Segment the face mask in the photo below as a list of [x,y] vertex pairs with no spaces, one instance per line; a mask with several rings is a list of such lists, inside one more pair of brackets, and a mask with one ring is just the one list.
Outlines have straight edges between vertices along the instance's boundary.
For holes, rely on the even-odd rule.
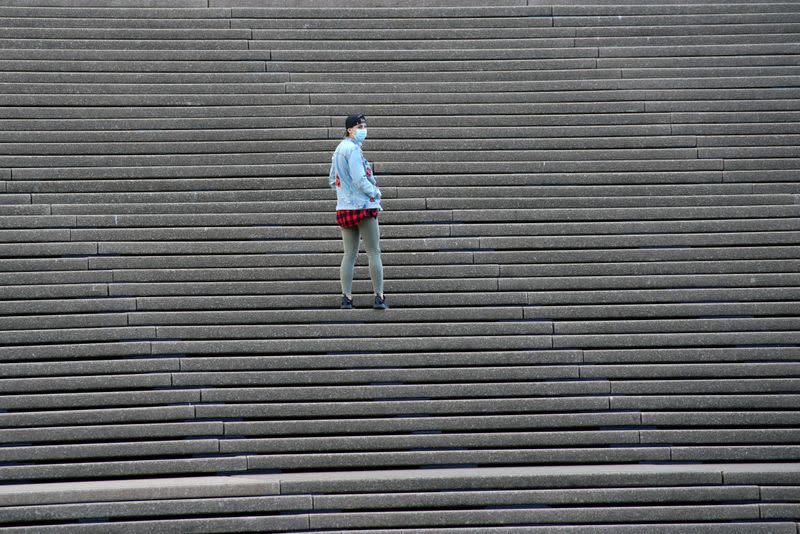
[[363,129],[359,129],[355,131],[354,137],[356,141],[356,142],[360,143],[364,141],[366,139],[367,135],[367,129],[365,128]]

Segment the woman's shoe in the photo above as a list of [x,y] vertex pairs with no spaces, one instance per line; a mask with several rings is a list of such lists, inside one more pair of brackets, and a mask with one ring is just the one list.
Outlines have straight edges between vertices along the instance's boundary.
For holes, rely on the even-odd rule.
[[389,307],[387,303],[386,304],[385,296],[383,297],[376,295],[373,307],[375,309],[385,310],[390,308]]
[[345,295],[342,296],[341,305],[341,309],[352,309],[353,307],[353,301]]

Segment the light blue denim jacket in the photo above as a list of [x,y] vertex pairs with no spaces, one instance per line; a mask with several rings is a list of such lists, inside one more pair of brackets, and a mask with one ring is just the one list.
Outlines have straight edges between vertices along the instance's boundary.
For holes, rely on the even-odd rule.
[[361,145],[348,136],[340,142],[333,155],[328,181],[331,188],[337,192],[337,210],[367,209],[376,208],[382,210],[381,203],[381,193],[374,178],[370,164],[363,156]]

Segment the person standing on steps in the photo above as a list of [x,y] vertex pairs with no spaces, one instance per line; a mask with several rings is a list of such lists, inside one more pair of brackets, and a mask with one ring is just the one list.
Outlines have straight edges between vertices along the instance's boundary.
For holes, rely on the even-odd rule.
[[373,308],[383,310],[388,309],[383,289],[383,269],[380,251],[378,214],[381,209],[381,194],[369,163],[363,156],[362,145],[367,136],[367,123],[364,114],[355,114],[347,117],[345,123],[345,136],[333,153],[328,185],[337,193],[337,203],[336,207],[337,223],[341,229],[344,252],[340,270],[342,294],[341,309],[353,309],[352,291],[353,273],[361,237],[363,236],[369,263],[370,276],[375,294]]

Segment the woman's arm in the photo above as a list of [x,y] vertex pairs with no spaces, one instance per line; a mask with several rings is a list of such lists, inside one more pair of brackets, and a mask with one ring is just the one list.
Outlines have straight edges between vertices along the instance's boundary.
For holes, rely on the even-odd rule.
[[330,189],[336,190],[338,184],[336,182],[336,176],[337,174],[335,161],[336,153],[332,157],[331,168],[330,168],[328,181]]
[[377,200],[381,196],[380,191],[368,178],[366,174],[363,156],[360,150],[353,150],[348,156],[348,168],[354,187],[368,196]]

